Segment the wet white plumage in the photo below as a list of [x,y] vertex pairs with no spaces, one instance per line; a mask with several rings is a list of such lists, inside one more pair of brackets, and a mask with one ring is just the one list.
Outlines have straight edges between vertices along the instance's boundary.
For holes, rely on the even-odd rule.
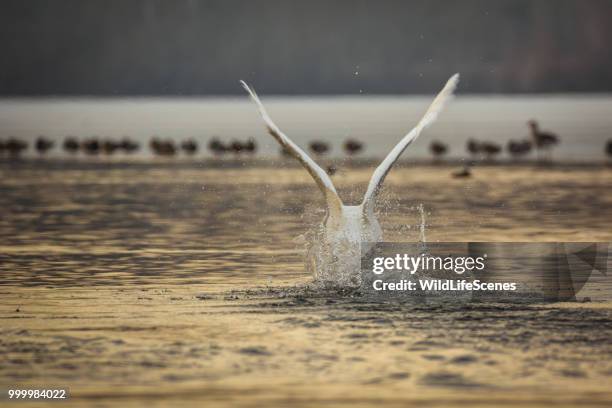
[[406,148],[420,135],[423,130],[435,121],[447,102],[452,98],[459,80],[459,74],[455,74],[450,78],[431,104],[426,112],[419,122],[391,151],[375,170],[369,183],[368,188],[364,196],[363,204],[365,211],[372,211],[374,206],[377,195],[387,174]]
[[331,179],[328,174],[297,145],[286,136],[276,125],[269,116],[265,108],[259,99],[255,91],[243,81],[239,81],[249,94],[258,107],[261,116],[265,123],[269,133],[295,158],[300,161],[313,178],[325,196],[329,209],[333,211],[339,211],[342,204]]
[[362,243],[366,252],[372,243],[381,242],[383,234],[374,212],[375,201],[386,175],[405,149],[418,137],[423,130],[434,122],[448,100],[451,99],[458,83],[459,75],[455,74],[447,82],[418,123],[391,151],[374,172],[363,200],[359,206],[346,206],[342,202],[331,179],[324,170],[299,147],[285,135],[271,119],[254,90],[243,81],[239,81],[256,104],[270,134],[295,158],[301,163],[313,178],[325,196],[327,207],[327,215],[310,248],[307,263],[307,267],[314,275],[316,281],[332,286],[359,285],[360,265]]

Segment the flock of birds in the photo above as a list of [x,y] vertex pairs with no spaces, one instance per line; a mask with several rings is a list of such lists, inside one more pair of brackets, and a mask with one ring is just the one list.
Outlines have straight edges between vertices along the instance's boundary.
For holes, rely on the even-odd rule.
[[[539,156],[550,155],[552,148],[560,143],[560,138],[555,134],[550,132],[542,131],[535,120],[530,120],[528,124],[530,131],[530,137],[519,140],[510,140],[506,145],[506,150],[509,155],[514,158],[520,158],[528,154],[535,149]],[[497,143],[486,141],[479,141],[472,139],[468,139],[466,147],[467,151],[472,158],[483,157],[489,160],[493,159],[503,151],[503,146]],[[430,145],[430,151],[435,158],[439,158],[448,153],[448,146],[438,141],[433,141]],[[612,140],[609,140],[606,150],[609,155],[610,146]]]
[[[527,123],[530,130],[530,136],[524,139],[508,141],[505,147],[508,154],[515,159],[520,159],[535,150],[539,158],[550,157],[552,148],[560,143],[560,139],[556,134],[541,130],[538,123],[533,119]],[[87,155],[123,153],[130,154],[138,151],[141,147],[139,143],[127,138],[123,138],[119,140],[92,138],[80,140],[74,137],[68,137],[63,140],[62,147],[66,153],[75,154],[80,151]],[[193,139],[186,139],[178,143],[170,139],[162,139],[154,136],[150,141],[149,148],[156,156],[174,156],[180,153],[190,156],[195,155],[199,149],[199,143]],[[227,154],[239,155],[243,154],[252,155],[257,152],[257,144],[253,138],[249,138],[245,141],[235,140],[226,143],[214,136],[208,144],[208,150],[217,157]],[[469,139],[465,148],[473,159],[482,158],[493,161],[504,150],[502,145],[489,141],[481,141]],[[10,138],[6,140],[0,139],[0,156],[7,154],[11,157],[18,157],[29,147],[27,142],[16,138]],[[343,145],[344,152],[351,157],[364,151],[364,144],[356,139],[347,139]],[[56,146],[54,141],[41,136],[35,140],[34,148],[39,155],[44,155]],[[332,150],[329,143],[319,140],[313,140],[308,146],[310,151],[317,156],[324,156]],[[439,160],[449,152],[449,148],[445,143],[433,140],[428,147],[435,160]],[[607,142],[605,149],[605,153],[612,158],[612,139]],[[465,167],[460,173],[454,173],[458,177],[469,176],[469,168]],[[287,156],[288,152],[282,149],[280,155]],[[331,173],[335,172],[333,165],[327,171]]]
[[[139,143],[127,138],[118,140],[108,139],[90,138],[79,141],[76,137],[67,137],[62,144],[62,149],[69,154],[75,154],[79,152],[89,155],[124,153],[130,154],[138,151],[141,147]],[[158,156],[174,156],[182,153],[186,155],[195,155],[199,149],[199,143],[193,139],[187,139],[177,143],[171,139],[164,139],[157,137],[153,137],[148,144],[152,153]],[[257,150],[257,144],[253,138],[249,138],[245,141],[235,140],[226,143],[214,136],[208,144],[208,150],[215,156],[221,156],[225,154],[255,154]],[[18,157],[29,148],[28,142],[10,137],[7,141],[0,139],[0,155],[7,153],[12,157]],[[41,156],[47,154],[57,144],[52,140],[39,136],[34,143],[34,149]],[[364,147],[363,143],[353,139],[348,139],[344,145],[345,152],[351,156],[362,151]],[[324,155],[330,151],[330,145],[322,141],[314,141],[309,144],[309,149],[316,155]],[[287,152],[281,151],[281,155]]]
[[[117,153],[123,153],[130,154],[138,151],[141,147],[139,143],[128,138],[124,138],[120,140],[92,138],[80,140],[74,137],[68,137],[63,140],[62,147],[65,152],[72,155],[80,152],[92,156],[101,154],[110,155]],[[174,140],[154,137],[150,140],[149,147],[156,156],[174,156],[182,152],[187,155],[195,155],[199,149],[198,141],[191,139],[186,139],[177,144]],[[208,147],[214,155],[220,155],[226,153],[255,153],[257,148],[255,141],[251,138],[244,142],[236,140],[226,144],[214,137],[210,142]],[[9,138],[7,141],[0,139],[0,155],[7,153],[12,157],[19,157],[28,147],[28,142],[14,138]],[[39,135],[34,144],[34,148],[38,154],[44,155],[54,148],[56,143],[52,140]]]

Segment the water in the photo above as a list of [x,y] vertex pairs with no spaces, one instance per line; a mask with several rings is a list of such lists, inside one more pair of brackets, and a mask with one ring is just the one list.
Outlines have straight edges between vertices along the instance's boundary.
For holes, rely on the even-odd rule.
[[[94,136],[119,138],[127,135],[146,145],[153,134],[174,139],[195,138],[203,145],[215,135],[226,140],[255,137],[264,156],[277,156],[279,149],[273,140],[266,134],[254,107],[245,94],[242,98],[169,98],[163,99],[129,98],[80,99],[0,99],[0,137],[16,136],[32,141],[39,135],[60,139],[68,135],[84,138]],[[442,114],[437,122],[404,155],[405,159],[429,157],[428,146],[435,138],[450,145],[449,157],[465,157],[465,145],[468,138],[492,141],[504,144],[510,139],[528,137],[527,120],[533,118],[539,120],[543,128],[558,133],[563,143],[555,149],[553,158],[565,161],[605,161],[604,149],[605,141],[612,137],[612,99],[609,95],[593,96],[582,95],[530,96],[481,96],[459,95]],[[431,101],[432,96],[404,97],[362,96],[340,97],[267,97],[261,89],[263,101],[273,118],[292,139],[305,147],[312,139],[321,139],[332,143],[332,155],[342,156],[341,144],[349,136],[366,142],[365,157],[383,157],[418,120]],[[140,154],[149,155],[149,149]]]
[[418,205],[418,208],[421,220],[419,227],[420,231],[420,241],[424,246],[426,243],[426,217],[424,207],[422,203]]
[[[534,406],[607,405],[610,401],[612,307],[609,301],[523,305],[484,304],[439,306],[369,304],[353,294],[310,290],[305,286],[312,278],[303,267],[304,245],[294,240],[320,222],[324,205],[319,191],[303,168],[270,166],[208,167],[199,163],[50,163],[35,160],[0,163],[0,386],[69,386],[76,407],[115,403],[124,406],[235,406],[382,405],[508,405],[508,401]],[[474,168],[472,179],[452,179],[450,166],[397,167],[387,176],[380,219],[388,241],[418,242],[422,237],[423,207],[427,210],[427,241],[612,241],[612,172],[606,167],[487,166]],[[372,168],[341,166],[334,180],[345,203],[363,195]],[[600,297],[610,299],[610,293],[599,293]]]
[[[5,214],[0,220],[2,269],[12,272],[2,280],[6,283],[43,284],[55,279],[81,285],[99,281],[106,284],[124,284],[130,281],[153,283],[170,270],[173,278],[201,283],[210,278],[232,276],[257,279],[261,277],[303,275],[303,245],[293,240],[321,222],[325,207],[321,194],[308,174],[302,168],[204,168],[197,164],[182,166],[149,164],[127,165],[92,164],[50,165],[34,162],[6,163],[2,167],[0,204]],[[416,166],[393,169],[385,182],[386,190],[380,201],[386,211],[380,218],[386,241],[417,242],[424,239],[423,203],[427,203],[427,241],[607,241],[611,239],[612,197],[609,191],[612,175],[607,168],[576,168],[504,167],[485,167],[476,169],[473,179],[457,180],[450,177],[451,167]],[[343,200],[351,204],[351,196],[361,198],[373,169],[365,167],[342,167],[334,179]],[[105,274],[120,273],[125,276],[117,280],[106,280]]]

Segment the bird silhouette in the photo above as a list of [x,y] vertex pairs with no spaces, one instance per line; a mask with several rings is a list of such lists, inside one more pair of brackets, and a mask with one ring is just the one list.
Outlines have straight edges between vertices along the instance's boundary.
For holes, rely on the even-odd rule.
[[9,155],[13,157],[19,157],[23,151],[27,149],[28,143],[24,141],[11,137],[6,141],[5,148]]
[[164,140],[154,137],[150,142],[150,147],[154,154],[161,156],[174,156],[176,153],[176,147],[173,141],[168,139]]
[[257,145],[254,139],[255,138],[249,138],[244,145],[244,149],[246,153],[253,154],[255,153],[257,149]]
[[316,155],[320,156],[325,154],[329,152],[330,150],[329,144],[326,143],[322,141],[314,141],[309,144],[309,146],[310,150]]
[[77,139],[69,136],[65,139],[64,140],[63,145],[63,149],[67,152],[71,154],[72,154],[76,153],[79,149],[80,145]]
[[42,136],[39,136],[36,141],[35,144],[35,148],[40,155],[44,155],[45,154],[54,146],[54,142]]
[[133,141],[126,137],[124,137],[120,142],[119,144],[121,149],[126,153],[131,154],[129,153],[133,153],[139,149],[139,144]]
[[101,149],[103,153],[110,155],[114,154],[117,150],[121,148],[121,147],[120,143],[110,139],[106,139],[101,142]]
[[81,147],[84,152],[89,155],[96,155],[99,153],[101,145],[98,139],[96,138],[91,138],[86,140],[81,143]]
[[433,155],[435,160],[437,160],[443,156],[448,152],[448,146],[445,144],[441,142],[435,140],[430,143],[429,149],[430,151]]
[[233,140],[230,144],[230,149],[234,154],[238,155],[244,152],[245,148],[245,146],[241,141],[237,140]]
[[483,153],[484,153],[488,160],[494,160],[492,159],[500,153],[501,153],[502,149],[498,144],[491,142],[484,142],[480,143],[480,148]]
[[181,148],[186,154],[191,155],[195,154],[196,153],[198,149],[198,145],[196,141],[192,139],[188,139],[181,142]]
[[326,166],[326,173],[331,176],[335,175],[337,173],[338,169],[335,165],[331,164],[331,165]]
[[538,122],[535,120],[529,120],[528,124],[535,147],[539,153],[541,151],[545,151],[549,155],[552,148],[557,145],[560,141],[559,137],[555,134],[550,132],[545,132],[540,130]]
[[480,142],[473,139],[469,139],[466,144],[466,148],[468,152],[472,158],[473,159],[477,158],[477,157],[482,151]]
[[209,150],[216,156],[220,156],[222,155],[230,149],[222,142],[222,141],[215,137],[210,140],[210,141],[208,145]]
[[343,147],[346,153],[350,156],[356,155],[362,151],[364,147],[363,143],[357,140],[353,139],[347,139],[344,144]]
[[516,141],[514,140],[510,140],[507,145],[506,148],[509,154],[514,158],[518,158],[522,157],[526,155],[531,151],[532,147],[532,143],[528,140],[520,140]]

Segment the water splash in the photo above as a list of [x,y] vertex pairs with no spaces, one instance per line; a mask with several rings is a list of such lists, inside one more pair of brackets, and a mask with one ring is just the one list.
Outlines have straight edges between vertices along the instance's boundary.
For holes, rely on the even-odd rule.
[[422,203],[418,205],[418,209],[419,211],[421,220],[420,225],[420,242],[424,247],[427,241],[426,238],[426,216],[423,204]]
[[345,205],[339,196],[330,176],[296,144],[288,138],[272,120],[254,90],[242,80],[241,84],[256,105],[270,135],[275,138],[284,149],[301,163],[315,181],[325,198],[327,212],[322,224],[314,230],[307,251],[306,269],[312,273],[316,281],[326,286],[359,286],[361,278],[361,251],[368,251],[373,244],[382,241],[382,230],[376,217],[374,207],[386,176],[405,149],[416,139],[423,130],[434,122],[448,100],[452,98],[459,77],[456,73],[446,83],[415,127],[403,137],[374,171],[360,205]]
[[361,283],[361,262],[362,250],[368,251],[371,244],[382,241],[382,231],[375,216],[364,213],[363,206],[343,206],[339,212],[329,212],[323,222],[318,225],[310,236],[306,257],[306,268],[313,276],[316,283],[323,287],[358,287]]
[[[306,244],[305,263],[307,271],[313,276],[315,285],[321,288],[356,287],[361,286],[361,265],[362,251],[368,251],[376,243],[382,241],[382,231],[374,216],[369,220],[363,217],[361,206],[345,206],[339,220],[333,218],[334,214],[328,214],[324,221],[312,224],[307,234],[303,236]],[[428,254],[426,231],[427,226],[426,211],[423,204],[419,204],[417,208],[421,221],[414,226],[419,229],[419,254]],[[383,200],[380,207],[387,208],[389,204]],[[375,222],[377,225],[370,225],[369,222]]]

